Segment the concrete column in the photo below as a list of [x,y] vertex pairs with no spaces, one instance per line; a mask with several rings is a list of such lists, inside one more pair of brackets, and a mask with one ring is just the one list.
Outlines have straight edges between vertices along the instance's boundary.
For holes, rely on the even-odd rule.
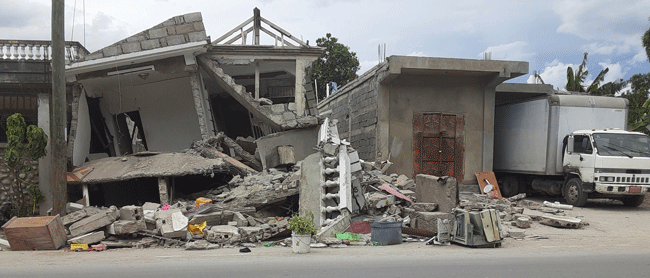
[[260,74],[259,61],[256,60],[255,63],[255,99],[259,99],[260,95],[259,96],[260,82]]
[[483,142],[482,147],[483,151],[482,156],[482,172],[488,172],[493,171],[493,159],[494,137],[494,122],[495,100],[495,86],[487,86],[485,90],[484,97],[483,114],[484,112],[483,133]]
[[206,115],[203,103],[201,81],[200,75],[197,70],[189,71],[189,75],[190,83],[192,89],[192,93],[198,118],[198,121],[202,139],[208,139],[208,129],[206,123]]
[[294,101],[296,105],[296,114],[298,118],[305,116],[306,100],[304,82],[305,81],[307,72],[306,69],[311,64],[308,60],[304,59],[296,59],[295,89],[295,99]]
[[[47,211],[53,206],[53,201],[52,199],[53,195],[52,188],[50,184],[50,181],[52,169],[51,140],[48,135],[48,142],[46,147],[47,153],[46,157],[39,159],[39,187],[45,198],[45,200],[39,204],[39,215],[47,215]],[[38,126],[44,130],[45,134],[50,134],[50,121],[49,114],[50,94],[38,94]]]

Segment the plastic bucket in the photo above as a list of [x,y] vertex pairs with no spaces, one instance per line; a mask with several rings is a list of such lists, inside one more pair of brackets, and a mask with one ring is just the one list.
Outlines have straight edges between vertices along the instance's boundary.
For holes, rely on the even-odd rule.
[[402,221],[388,222],[378,222],[374,221],[369,223],[371,230],[371,241],[376,242],[380,245],[385,246],[385,245],[400,244],[402,243],[402,232],[401,234]]
[[309,253],[310,251],[311,238],[311,234],[300,234],[292,233],[292,248],[294,253]]

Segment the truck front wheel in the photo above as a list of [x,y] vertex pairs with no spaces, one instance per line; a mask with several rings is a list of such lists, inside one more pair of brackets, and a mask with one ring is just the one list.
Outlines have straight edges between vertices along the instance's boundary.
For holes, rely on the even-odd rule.
[[578,178],[572,178],[567,181],[565,188],[564,195],[568,204],[578,207],[584,206],[587,202],[588,194],[583,190],[582,185],[582,181]]
[[622,200],[622,201],[625,206],[632,207],[636,207],[642,204],[644,200],[645,195],[635,195],[637,196],[632,196],[624,197]]

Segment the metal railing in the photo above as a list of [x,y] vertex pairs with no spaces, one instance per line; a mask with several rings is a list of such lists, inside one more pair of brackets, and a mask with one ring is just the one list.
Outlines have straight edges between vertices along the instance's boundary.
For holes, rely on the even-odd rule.
[[[51,41],[29,40],[0,40],[0,60],[34,60],[38,61],[51,60],[50,53],[51,55]],[[79,42],[73,41],[65,41],[65,56],[66,63],[70,63],[76,61],[90,53]]]

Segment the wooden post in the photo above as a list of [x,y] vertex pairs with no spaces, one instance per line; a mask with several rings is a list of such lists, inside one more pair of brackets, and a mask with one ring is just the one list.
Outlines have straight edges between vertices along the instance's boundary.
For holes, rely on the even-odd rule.
[[89,195],[88,184],[83,184],[82,187],[82,191],[85,204],[85,206],[90,206]]
[[53,215],[65,215],[65,206],[67,201],[66,158],[65,133],[64,128],[66,124],[66,101],[65,66],[64,18],[64,0],[52,0],[52,28],[51,32],[52,40],[52,104],[50,107],[50,133],[51,151],[50,155],[53,162],[51,177],[51,181],[53,196]]
[[254,45],[259,45],[260,43],[260,30],[261,24],[260,11],[258,8],[254,8],[254,22],[253,20],[254,28]]

